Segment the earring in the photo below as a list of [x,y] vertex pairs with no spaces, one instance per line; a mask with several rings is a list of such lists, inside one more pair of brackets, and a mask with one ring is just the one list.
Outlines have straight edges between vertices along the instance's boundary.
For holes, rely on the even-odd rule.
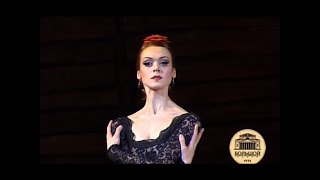
[[174,78],[172,78],[172,86],[176,85],[175,84]]
[[141,89],[141,79],[139,79],[138,86],[139,89]]

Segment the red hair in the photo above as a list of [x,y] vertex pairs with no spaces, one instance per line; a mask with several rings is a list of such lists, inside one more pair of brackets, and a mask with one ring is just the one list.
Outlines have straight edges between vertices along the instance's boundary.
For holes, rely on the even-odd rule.
[[170,42],[167,37],[167,36],[160,35],[156,34],[157,35],[151,35],[147,37],[143,40],[143,46],[152,42],[161,42],[168,45],[170,44]]

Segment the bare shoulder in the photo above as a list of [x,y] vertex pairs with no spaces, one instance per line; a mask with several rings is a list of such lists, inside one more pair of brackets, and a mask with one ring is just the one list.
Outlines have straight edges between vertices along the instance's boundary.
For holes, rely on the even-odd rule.
[[174,106],[172,108],[173,112],[177,114],[176,115],[190,114],[188,116],[194,117],[195,119],[199,119],[199,117],[196,113],[192,112],[189,112],[180,106],[174,103],[173,102]]
[[132,114],[127,116],[130,120],[135,121],[139,119],[140,119],[142,113],[141,110],[138,111]]
[[189,112],[184,109],[178,105],[176,103],[174,107],[173,110],[174,108],[174,113],[176,113],[176,116],[180,116],[185,114],[188,116],[183,116],[186,121],[192,121],[190,122],[200,123],[200,118],[197,114],[193,112]]
[[188,113],[188,111],[187,111],[180,106],[175,103],[173,103],[172,112],[175,113],[176,117],[178,115],[180,115]]

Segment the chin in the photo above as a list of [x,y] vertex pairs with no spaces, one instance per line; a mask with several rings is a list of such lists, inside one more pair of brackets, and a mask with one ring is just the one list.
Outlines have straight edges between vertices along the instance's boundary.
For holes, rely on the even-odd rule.
[[152,85],[148,87],[152,90],[158,90],[163,89],[167,86],[162,85],[164,84],[160,85],[161,84],[157,85]]
[[153,86],[149,88],[152,90],[159,90],[165,88],[162,86]]
[[154,90],[159,90],[167,88],[169,85],[167,85],[163,83],[151,83],[153,84],[149,84],[148,86],[150,89],[156,91]]

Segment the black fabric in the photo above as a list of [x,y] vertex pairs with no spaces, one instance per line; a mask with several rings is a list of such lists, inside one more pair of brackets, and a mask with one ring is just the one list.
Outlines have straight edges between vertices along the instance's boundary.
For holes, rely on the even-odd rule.
[[116,128],[120,125],[124,126],[120,134],[120,145],[113,145],[107,150],[107,155],[113,162],[123,164],[184,164],[181,158],[181,148],[179,140],[179,134],[183,134],[185,138],[187,146],[189,144],[193,133],[195,124],[200,122],[200,118],[194,113],[186,113],[175,117],[172,121],[169,127],[161,131],[157,139],[153,139],[137,141],[134,140],[134,134],[132,131],[132,121],[127,117],[121,117],[114,120],[112,124],[111,131],[114,135]]

